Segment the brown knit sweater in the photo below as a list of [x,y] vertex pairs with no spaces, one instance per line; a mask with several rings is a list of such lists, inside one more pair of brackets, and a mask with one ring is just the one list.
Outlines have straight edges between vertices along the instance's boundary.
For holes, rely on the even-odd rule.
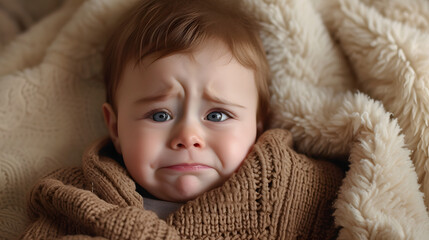
[[329,239],[336,236],[332,214],[332,205],[344,173],[332,163],[311,159],[292,150],[292,138],[290,133],[285,130],[268,130],[260,137],[241,168],[223,186],[205,193],[194,200],[188,202],[164,221],[158,218],[156,214],[143,208],[143,199],[136,190],[136,186],[124,168],[116,161],[102,154],[104,148],[111,146],[111,142],[107,138],[97,142],[88,149],[83,158],[82,167],[58,170],[38,182],[32,190],[29,200],[29,214],[32,221],[23,235],[22,239],[50,239],[54,238],[79,239],[94,236],[110,239],[204,239]]

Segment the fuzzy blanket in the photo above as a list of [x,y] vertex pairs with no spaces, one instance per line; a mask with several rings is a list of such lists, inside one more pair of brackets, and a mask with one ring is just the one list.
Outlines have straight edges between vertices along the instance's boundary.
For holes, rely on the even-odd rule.
[[36,22],[60,6],[63,0],[0,0],[0,50],[11,41],[19,34],[27,29]]
[[[270,88],[274,113],[271,126],[286,128],[292,132],[297,150],[308,155],[348,162],[350,166],[335,203],[335,223],[340,226],[339,239],[426,239],[429,234],[429,219],[427,209],[429,202],[429,89],[429,2],[422,0],[243,0],[246,9],[256,16],[263,26],[261,34],[273,75]],[[105,40],[120,16],[128,11],[137,0],[122,1],[114,0],[68,0],[61,8],[20,36],[0,54],[0,236],[9,239],[16,238],[26,225],[26,195],[36,179],[56,168],[79,165],[84,148],[91,142],[106,133],[101,113],[104,96],[101,72],[101,53]]]

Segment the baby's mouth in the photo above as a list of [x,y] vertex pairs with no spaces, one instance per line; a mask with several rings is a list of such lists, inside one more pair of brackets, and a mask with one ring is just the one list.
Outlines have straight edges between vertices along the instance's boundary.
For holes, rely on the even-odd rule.
[[198,171],[203,170],[210,169],[212,168],[208,166],[203,164],[193,163],[189,164],[187,163],[183,163],[185,164],[181,164],[171,165],[163,168],[177,171]]

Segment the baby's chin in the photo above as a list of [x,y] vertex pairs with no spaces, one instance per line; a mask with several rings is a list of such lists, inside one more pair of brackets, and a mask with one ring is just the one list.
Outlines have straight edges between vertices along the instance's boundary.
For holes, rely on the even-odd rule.
[[163,193],[164,197],[160,197],[160,199],[173,202],[184,202],[195,199],[202,194],[214,188],[220,184],[214,183],[207,183],[197,176],[189,174],[191,175],[184,175],[177,177],[177,178],[172,186],[170,186],[171,190]]

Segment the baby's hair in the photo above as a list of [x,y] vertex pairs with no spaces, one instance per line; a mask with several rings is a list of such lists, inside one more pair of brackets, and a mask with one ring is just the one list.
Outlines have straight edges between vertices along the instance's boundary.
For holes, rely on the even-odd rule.
[[270,73],[264,50],[259,35],[259,26],[257,21],[243,11],[238,1],[234,0],[141,0],[133,10],[125,15],[121,23],[116,29],[107,43],[104,56],[104,71],[107,102],[112,106],[113,110],[117,112],[115,97],[118,84],[126,64],[130,61],[135,61],[138,65],[146,56],[153,56],[155,60],[172,54],[191,52],[207,39],[216,39],[224,42],[239,63],[253,70],[255,74],[255,79],[259,97],[257,119],[266,126],[269,106],[269,95],[268,84]]

